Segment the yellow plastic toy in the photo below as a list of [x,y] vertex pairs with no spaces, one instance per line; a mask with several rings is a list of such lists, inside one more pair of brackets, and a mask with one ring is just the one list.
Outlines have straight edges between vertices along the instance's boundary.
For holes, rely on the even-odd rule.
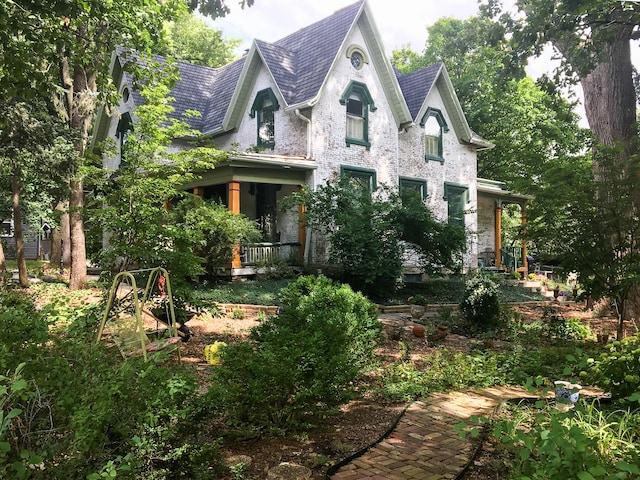
[[204,357],[207,362],[211,365],[219,365],[221,362],[220,353],[223,348],[228,345],[224,342],[216,341],[215,343],[204,346]]

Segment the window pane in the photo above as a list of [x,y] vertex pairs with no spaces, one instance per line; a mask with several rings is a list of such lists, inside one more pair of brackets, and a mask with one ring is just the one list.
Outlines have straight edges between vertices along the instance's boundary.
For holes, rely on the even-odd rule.
[[433,136],[425,135],[425,155],[440,156],[440,140],[439,136]]
[[454,224],[464,226],[464,202],[465,192],[449,192],[447,199],[448,201],[448,222]]
[[274,112],[270,109],[265,110],[260,110],[258,116],[259,114],[259,130],[258,128],[259,143],[261,144],[274,143]]
[[355,117],[351,115],[347,115],[347,130],[346,134],[347,138],[355,139],[360,140],[364,140],[364,119],[360,117]]
[[362,117],[363,115],[363,102],[358,99],[350,98],[347,101],[347,113],[353,115]]

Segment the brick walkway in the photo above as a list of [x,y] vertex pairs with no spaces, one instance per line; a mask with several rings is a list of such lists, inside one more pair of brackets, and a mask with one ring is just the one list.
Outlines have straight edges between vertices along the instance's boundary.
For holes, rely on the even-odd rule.
[[520,388],[506,387],[490,387],[469,392],[433,393],[423,401],[416,401],[409,406],[391,434],[370,448],[363,454],[342,467],[329,478],[333,480],[436,480],[457,478],[471,461],[480,442],[480,438],[472,438],[469,434],[463,439],[455,426],[463,422],[468,425],[467,429],[473,428],[472,416],[491,417],[503,401],[521,398],[532,398],[531,394]]

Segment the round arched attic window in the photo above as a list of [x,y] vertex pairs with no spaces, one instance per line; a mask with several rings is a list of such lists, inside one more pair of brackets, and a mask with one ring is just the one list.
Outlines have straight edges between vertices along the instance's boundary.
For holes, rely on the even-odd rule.
[[360,70],[365,64],[369,63],[369,59],[364,50],[360,46],[356,45],[351,45],[347,50],[346,55],[349,59],[351,64],[356,70]]
[[130,93],[129,88],[125,87],[122,92],[122,97],[124,101],[124,102],[128,102],[130,95]]

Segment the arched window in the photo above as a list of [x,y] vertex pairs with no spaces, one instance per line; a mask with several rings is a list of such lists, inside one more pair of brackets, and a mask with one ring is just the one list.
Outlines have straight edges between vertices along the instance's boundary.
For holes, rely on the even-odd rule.
[[376,108],[369,91],[366,85],[362,83],[353,81],[349,85],[340,99],[340,103],[346,106],[346,143],[348,147],[353,144],[365,146],[368,150],[370,146],[368,131],[368,115],[369,111],[374,112]]
[[425,136],[425,160],[435,160],[444,163],[443,150],[443,133],[448,132],[449,128],[440,110],[429,107],[419,124],[424,128]]
[[258,92],[251,108],[250,115],[254,119],[257,115],[257,146],[260,147],[273,149],[275,145],[275,117],[274,112],[279,109],[279,104],[271,88],[267,88]]

